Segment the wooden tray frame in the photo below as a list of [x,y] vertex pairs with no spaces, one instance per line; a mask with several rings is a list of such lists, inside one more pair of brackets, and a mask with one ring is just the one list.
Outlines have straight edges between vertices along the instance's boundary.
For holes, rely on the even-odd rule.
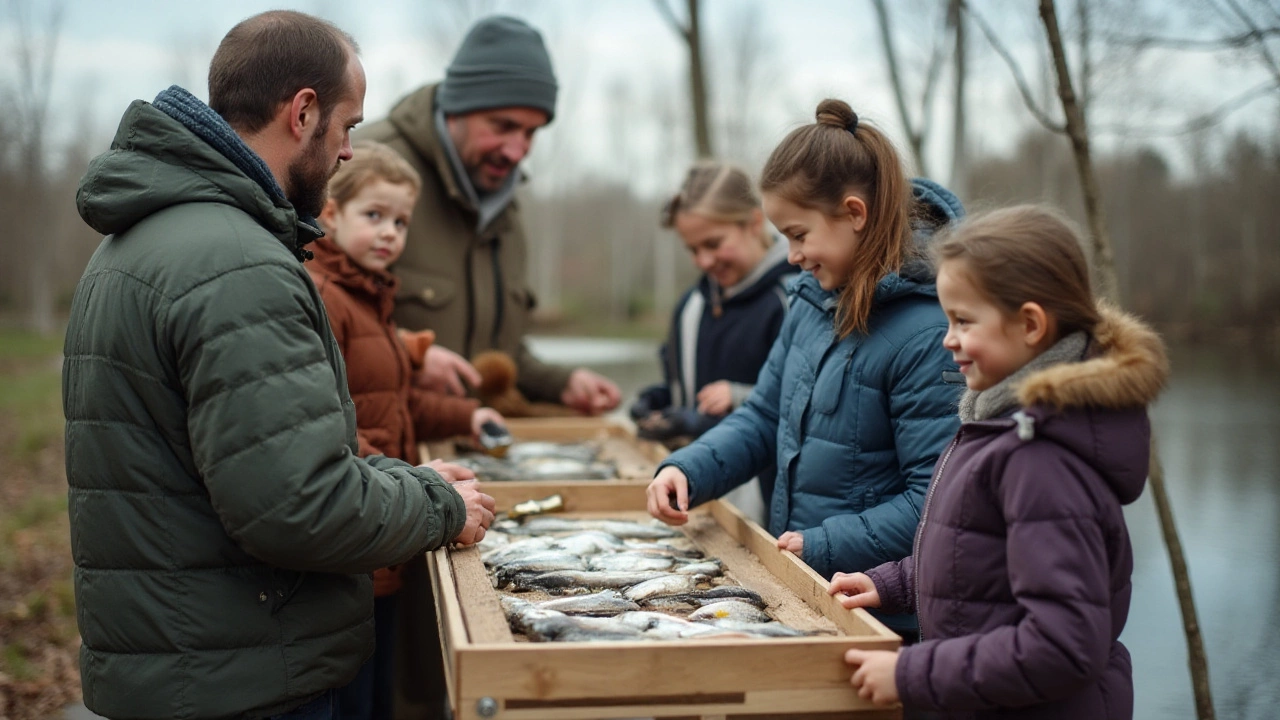
[[[797,717],[855,713],[860,720],[901,719],[901,709],[876,707],[858,697],[848,682],[850,673],[842,658],[849,648],[893,650],[900,646],[900,638],[862,609],[846,610],[826,592],[827,582],[792,554],[776,549],[774,538],[728,503],[713,500],[693,512],[708,514],[725,533],[751,552],[773,576],[811,609],[833,622],[843,635],[799,638],[741,639],[655,642],[549,643],[516,642],[505,628],[497,592],[492,589],[477,549],[438,549],[426,557],[436,597],[450,701],[457,720],[530,720],[655,717]],[[562,485],[553,489],[565,499],[566,511],[631,512],[643,508],[643,490],[621,483],[594,486]],[[532,497],[513,488],[498,500],[499,510]],[[488,483],[489,491],[514,483]],[[494,631],[495,612],[502,630]]]

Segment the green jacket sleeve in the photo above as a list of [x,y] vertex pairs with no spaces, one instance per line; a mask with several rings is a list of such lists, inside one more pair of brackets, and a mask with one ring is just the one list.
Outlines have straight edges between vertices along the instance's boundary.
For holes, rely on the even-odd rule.
[[466,512],[460,496],[432,470],[384,458],[358,459],[353,451],[354,409],[345,390],[344,372],[321,303],[304,271],[276,261],[234,268],[174,299],[161,321],[170,340],[187,405],[188,435],[198,475],[202,478],[219,522],[245,551],[272,565],[303,571],[359,573],[402,562],[424,550],[449,542],[462,529]]

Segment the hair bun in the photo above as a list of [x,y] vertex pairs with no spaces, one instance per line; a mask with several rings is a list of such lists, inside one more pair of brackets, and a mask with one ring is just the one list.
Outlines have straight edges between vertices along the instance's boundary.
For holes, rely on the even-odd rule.
[[853,132],[858,127],[858,116],[847,103],[841,100],[828,98],[822,101],[817,107],[815,114],[815,119],[818,124],[838,127]]

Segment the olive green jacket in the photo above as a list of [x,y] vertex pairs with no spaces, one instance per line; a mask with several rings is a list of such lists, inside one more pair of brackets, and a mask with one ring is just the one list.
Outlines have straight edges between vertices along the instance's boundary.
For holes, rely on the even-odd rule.
[[355,417],[343,363],[320,298],[297,254],[313,228],[299,223],[293,207],[267,193],[203,140],[147,102],[135,101],[125,113],[110,151],[93,160],[76,196],[80,215],[105,237],[76,288],[66,340],[63,380],[69,508],[85,705],[110,718],[259,717],[280,712],[350,680],[373,649],[371,572],[452,540],[466,521],[463,500],[435,473],[380,456],[357,459]]
[[408,160],[422,176],[423,187],[414,210],[405,251],[392,269],[401,281],[394,318],[399,326],[414,330],[433,329],[438,343],[469,358],[484,350],[495,349],[509,353],[518,365],[518,388],[532,400],[559,402],[571,370],[538,361],[524,343],[535,301],[527,280],[528,249],[517,200],[513,202],[481,232],[477,232],[478,212],[458,184],[433,120],[436,85],[420,88],[399,102],[386,118],[356,132],[356,138],[385,142]]

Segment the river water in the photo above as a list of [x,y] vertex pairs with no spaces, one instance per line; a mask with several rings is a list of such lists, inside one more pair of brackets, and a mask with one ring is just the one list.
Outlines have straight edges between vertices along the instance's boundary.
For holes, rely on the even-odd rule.
[[[1151,413],[1178,527],[1191,571],[1192,588],[1208,655],[1216,715],[1225,720],[1272,720],[1280,715],[1280,435],[1280,361],[1260,359],[1240,350],[1174,349],[1174,381]],[[1195,716],[1184,635],[1168,559],[1149,492],[1125,510],[1135,552],[1134,590],[1129,621],[1121,638],[1134,656],[1135,720],[1192,720]],[[646,341],[539,337],[531,340],[533,351],[551,361],[591,367],[617,381],[624,394],[624,408],[639,388],[660,379],[655,344]]]

